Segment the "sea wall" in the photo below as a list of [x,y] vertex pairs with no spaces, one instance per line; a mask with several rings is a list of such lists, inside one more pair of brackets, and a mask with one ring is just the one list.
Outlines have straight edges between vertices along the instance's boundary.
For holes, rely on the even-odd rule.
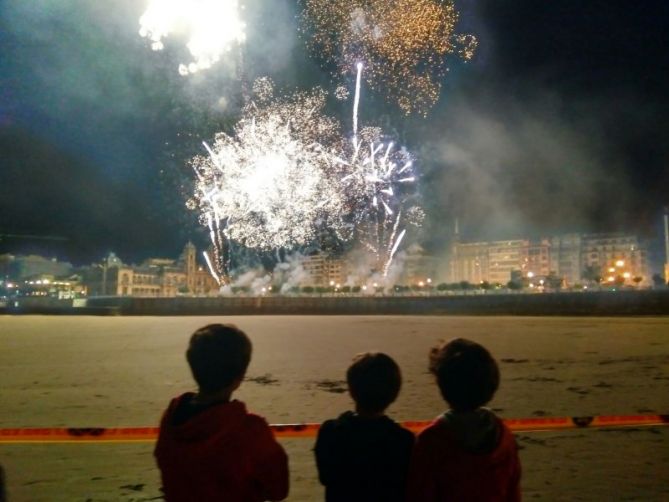
[[294,296],[192,298],[188,297],[166,298],[101,297],[90,298],[73,306],[72,301],[41,298],[25,298],[9,302],[3,313],[10,314],[36,314],[131,315],[175,316],[184,315],[517,315],[540,316],[554,315],[571,316],[608,316],[669,315],[669,290],[646,290],[642,291],[607,291],[580,293],[506,294],[490,294],[430,296]]

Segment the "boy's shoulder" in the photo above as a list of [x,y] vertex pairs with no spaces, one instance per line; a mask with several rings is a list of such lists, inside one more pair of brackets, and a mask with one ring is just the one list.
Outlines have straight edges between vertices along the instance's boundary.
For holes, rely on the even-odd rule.
[[454,415],[448,412],[439,416],[426,428],[417,435],[417,443],[422,447],[442,449],[446,447],[457,447],[473,453],[487,453],[500,449],[505,449],[516,444],[513,434],[503,420],[490,410],[482,407],[477,412],[463,416]]
[[245,426],[249,429],[253,431],[271,431],[271,428],[267,420],[262,416],[251,412],[247,412],[245,418]]
[[379,431],[380,432],[413,442],[414,438],[414,434],[386,415],[373,419],[368,419],[362,418],[352,411],[347,411],[336,418],[327,420],[320,425],[319,435],[342,435],[366,433]]
[[472,424],[478,426],[485,425],[489,427],[492,426],[501,428],[506,427],[502,419],[496,415],[493,411],[487,408],[479,408],[473,412],[469,412],[461,414],[456,414],[450,411],[441,414],[432,420],[428,426],[419,433],[419,435],[428,434],[438,434],[450,430],[463,424]]
[[161,423],[161,428],[172,426],[183,426],[195,428],[227,429],[231,431],[242,429],[249,434],[259,433],[272,430],[265,418],[257,414],[248,411],[244,402],[238,400],[202,405],[194,402],[195,393],[189,392],[172,398],[163,416]]

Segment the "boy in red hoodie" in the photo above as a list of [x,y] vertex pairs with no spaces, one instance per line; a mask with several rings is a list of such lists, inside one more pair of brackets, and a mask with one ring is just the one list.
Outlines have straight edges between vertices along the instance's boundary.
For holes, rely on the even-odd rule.
[[287,496],[289,485],[287,455],[275,439],[266,421],[261,417],[247,412],[244,403],[231,399],[232,393],[240,386],[251,358],[252,346],[246,334],[234,325],[212,324],[199,329],[192,335],[186,355],[194,378],[199,388],[197,393],[188,392],[173,399],[164,413],[154,454],[160,470],[166,502],[202,501],[253,502],[284,500]]
[[520,500],[520,464],[515,441],[511,432],[493,412],[483,406],[491,400],[499,385],[499,370],[496,362],[483,346],[465,339],[456,339],[430,352],[430,370],[436,377],[442,396],[451,408],[418,435],[411,460],[407,500],[414,502],[473,501],[496,501],[515,502]]

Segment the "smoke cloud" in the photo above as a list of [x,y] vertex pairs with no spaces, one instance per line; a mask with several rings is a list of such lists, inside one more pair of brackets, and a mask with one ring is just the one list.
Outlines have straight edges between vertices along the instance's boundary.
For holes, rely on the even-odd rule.
[[611,231],[622,230],[637,222],[633,204],[638,196],[624,169],[625,154],[601,125],[601,111],[596,102],[568,101],[552,93],[534,93],[509,97],[484,92],[476,95],[461,94],[450,99],[441,115],[453,119],[436,121],[425,133],[426,141],[421,153],[425,174],[423,187],[429,221],[426,234],[433,247],[441,247],[449,242],[453,233],[455,219],[459,219],[461,236],[471,239],[501,239],[519,237],[536,237],[566,232]]

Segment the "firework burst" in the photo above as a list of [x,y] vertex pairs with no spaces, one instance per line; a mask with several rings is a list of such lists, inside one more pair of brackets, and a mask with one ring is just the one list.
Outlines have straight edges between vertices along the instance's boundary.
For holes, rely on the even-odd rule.
[[333,174],[331,156],[324,143],[335,144],[340,136],[337,122],[322,113],[326,94],[321,89],[274,100],[270,80],[260,80],[254,87],[257,99],[246,107],[232,134],[218,133],[211,146],[204,144],[209,155],[196,157],[190,162],[197,176],[195,203],[200,209],[202,223],[208,226],[216,254],[213,267],[219,277],[226,277],[229,267],[228,245],[231,240],[247,248],[265,250],[293,247],[308,244],[316,238],[319,229],[325,226],[336,229],[342,220],[341,213],[343,206],[336,178]]
[[356,237],[366,248],[374,254],[378,271],[386,275],[394,256],[406,233],[406,224],[420,225],[422,221],[422,209],[415,204],[413,194],[417,176],[414,171],[412,155],[404,148],[396,148],[393,142],[384,142],[382,130],[374,127],[366,127],[358,131],[358,112],[362,72],[363,68],[362,64],[357,64],[356,84],[353,113],[353,137],[345,151],[346,155],[334,156],[335,163],[344,174],[340,182],[340,187],[349,208],[348,219],[354,225]]
[[391,100],[395,101],[404,112],[425,114],[437,101],[440,91],[440,82],[447,70],[445,60],[447,56],[455,54],[466,60],[472,59],[477,42],[473,36],[454,33],[458,15],[452,0],[303,0],[302,30],[308,38],[310,49],[331,69],[334,76],[341,77],[350,76],[357,62],[362,61],[366,64],[366,82],[372,88],[382,92]]
[[186,45],[193,59],[190,63],[181,63],[178,68],[180,74],[187,75],[209,68],[221,59],[222,54],[230,50],[232,46],[245,40],[245,26],[240,17],[238,0],[150,0],[148,7],[139,20],[140,26],[139,34],[143,37],[149,39],[153,50],[160,50],[164,48],[163,39],[173,33],[184,33],[190,36]]

